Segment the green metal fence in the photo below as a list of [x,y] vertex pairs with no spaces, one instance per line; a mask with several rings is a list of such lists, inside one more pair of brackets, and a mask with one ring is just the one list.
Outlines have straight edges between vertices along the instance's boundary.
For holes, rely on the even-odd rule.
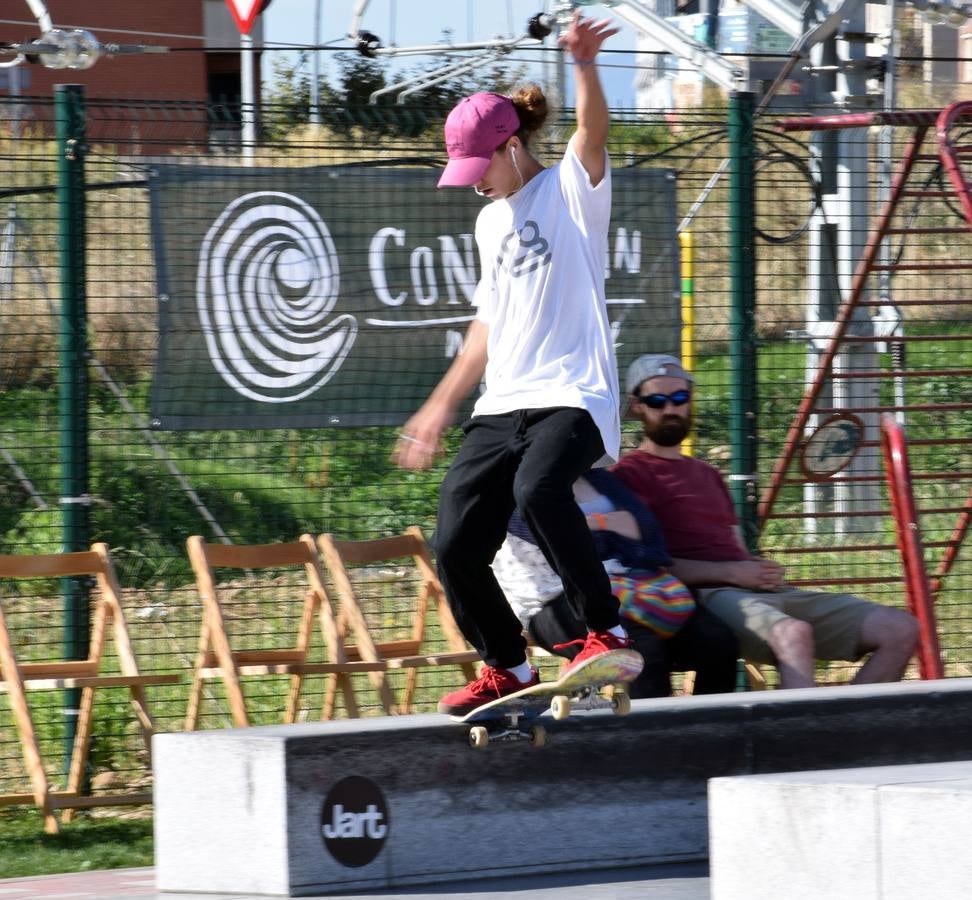
[[[330,167],[348,166],[383,179],[392,171],[425,177],[426,187],[386,198],[410,211],[389,245],[402,251],[396,277],[409,278],[412,268],[442,273],[440,262],[407,245],[410,230],[434,228],[446,204],[471,199],[435,196],[433,164],[441,162],[441,110],[375,110],[374,119],[348,125],[338,109],[323,115],[325,125],[278,129],[279,140],[260,142],[248,167],[235,145],[210,138],[225,133],[213,111],[195,104],[87,101],[79,121],[76,95],[0,101],[0,421],[0,551],[8,553],[49,552],[103,539],[113,548],[140,663],[146,671],[185,671],[186,685],[153,690],[150,704],[161,730],[181,728],[202,610],[184,549],[187,535],[239,542],[292,540],[304,531],[356,538],[390,535],[414,524],[433,531],[437,487],[449,457],[427,473],[403,472],[390,461],[397,426],[320,422],[317,426],[162,430],[153,419],[153,386],[160,354],[159,317],[169,299],[160,286],[151,187],[159,174],[183,167],[221,172],[312,171],[325,204]],[[811,183],[815,157],[804,137],[786,136],[744,96],[713,110],[615,116],[610,147],[617,182],[616,203],[635,210],[654,202],[651,179],[621,181],[638,171],[657,170],[674,183],[674,220],[659,227],[692,232],[693,345],[698,384],[693,451],[720,468],[732,483],[742,518],[767,553],[781,552],[794,580],[825,582],[837,573],[862,580],[844,587],[896,606],[905,603],[879,467],[871,466],[870,499],[835,495],[833,484],[792,475],[779,492],[774,518],[758,524],[754,511],[797,409],[820,339],[806,316],[808,294],[841,297],[842,242],[812,244],[811,215],[825,218],[819,233],[832,238],[838,218]],[[947,410],[972,402],[971,378],[937,374],[909,380],[909,390],[928,397],[929,409],[908,419],[908,437],[917,441],[915,471],[952,470],[954,478],[918,481],[919,506],[969,494],[969,426]],[[84,606],[84,586],[42,585],[28,589],[3,585],[3,600],[22,658],[82,652],[84,616],[65,637],[63,604]],[[909,345],[907,367],[939,372],[943,355],[959,361],[972,351],[968,305],[932,303],[907,309],[901,333],[952,336]],[[414,350],[396,357],[387,348],[353,370],[361,404],[372,402],[376,383],[404,410],[417,408],[430,382]],[[285,578],[236,583],[242,643],[284,639],[290,598]],[[965,599],[972,573],[961,552],[937,596],[948,675],[966,675],[972,658]],[[94,762],[135,784],[146,777],[122,698],[102,701],[96,717]],[[895,276],[894,297],[926,296],[933,287],[961,300],[970,288],[966,272],[916,271]],[[895,239],[895,252],[942,263],[964,253],[965,236],[909,238],[906,226]],[[257,722],[278,722],[286,696],[286,679],[248,680],[245,686]],[[44,745],[57,748],[67,736],[64,697],[32,694]],[[7,707],[0,703],[0,791],[23,782],[19,751]],[[396,571],[371,572],[374,627],[395,632]],[[667,315],[679,317],[678,267],[642,274]],[[875,132],[858,130],[872,200],[852,215],[873,214],[882,174]],[[195,181],[195,199],[183,200],[185,233],[209,221],[209,181]],[[553,162],[570,132],[569,120],[551,124],[535,151]],[[955,511],[922,518],[928,543],[948,541],[956,525]],[[221,728],[230,721],[220,686],[213,682],[201,725]],[[962,224],[945,196],[928,200],[914,215]],[[189,378],[180,389],[203,418],[219,405]],[[669,345],[622,346],[622,360],[645,351],[679,350],[676,329],[659,330]],[[322,680],[310,678],[304,690],[303,716],[314,718],[320,707]],[[342,214],[351,224],[372,214],[376,194],[363,192],[359,211],[346,198]],[[634,249],[628,232],[609,273],[620,279]],[[842,518],[841,510],[875,502],[877,513],[862,521]],[[847,681],[853,667],[822,667],[823,680]],[[444,681],[420,693],[419,710],[431,710]],[[878,367],[887,368],[895,342],[875,347]],[[813,254],[830,254],[815,285]],[[441,333],[427,351],[440,354],[450,339]],[[892,157],[899,158],[904,134],[892,134]],[[377,712],[377,699],[361,688],[367,711]],[[348,280],[366,260],[344,262]],[[637,443],[636,429],[627,423],[626,445]],[[749,209],[754,211],[755,236],[746,232]],[[730,154],[736,162],[716,180]],[[70,218],[81,203],[84,220]]]

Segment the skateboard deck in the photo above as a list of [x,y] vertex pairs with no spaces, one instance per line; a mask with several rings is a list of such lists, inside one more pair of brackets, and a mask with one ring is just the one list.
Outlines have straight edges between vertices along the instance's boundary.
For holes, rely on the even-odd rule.
[[[643,657],[633,649],[611,651],[592,658],[569,670],[556,681],[544,682],[484,704],[461,717],[452,717],[459,723],[472,725],[469,734],[470,745],[478,749],[485,748],[490,741],[529,740],[532,746],[539,747],[545,744],[545,731],[542,725],[532,721],[549,709],[556,720],[567,718],[572,709],[612,708],[620,716],[630,711],[630,700],[623,691],[615,690],[611,697],[602,696],[601,689],[611,685],[623,685],[637,677],[643,666]],[[495,723],[493,729],[476,723]]]

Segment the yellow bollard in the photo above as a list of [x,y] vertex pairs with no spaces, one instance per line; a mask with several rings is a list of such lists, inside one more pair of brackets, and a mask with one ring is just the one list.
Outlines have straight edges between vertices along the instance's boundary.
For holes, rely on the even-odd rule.
[[[694,351],[694,294],[693,271],[693,241],[691,232],[685,231],[678,234],[681,252],[681,363],[688,373],[694,373],[695,366]],[[688,456],[694,455],[694,434],[690,433],[682,444],[682,452]]]

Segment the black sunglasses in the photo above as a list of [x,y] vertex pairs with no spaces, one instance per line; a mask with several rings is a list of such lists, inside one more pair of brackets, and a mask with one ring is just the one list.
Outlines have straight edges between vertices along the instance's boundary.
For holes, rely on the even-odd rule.
[[664,408],[668,402],[675,406],[681,406],[689,402],[691,398],[691,391],[687,389],[681,389],[670,394],[658,393],[636,396],[637,401],[647,406],[652,409],[659,410]]

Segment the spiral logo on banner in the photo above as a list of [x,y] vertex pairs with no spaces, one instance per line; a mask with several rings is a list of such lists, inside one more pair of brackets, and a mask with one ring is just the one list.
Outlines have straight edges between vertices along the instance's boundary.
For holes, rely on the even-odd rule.
[[356,339],[357,323],[352,315],[331,316],[339,292],[339,268],[336,250],[326,225],[314,209],[294,195],[270,191],[249,193],[231,202],[211,226],[202,243],[196,286],[197,308],[211,361],[225,382],[239,394],[259,402],[286,403],[302,399],[321,387],[338,371]]

